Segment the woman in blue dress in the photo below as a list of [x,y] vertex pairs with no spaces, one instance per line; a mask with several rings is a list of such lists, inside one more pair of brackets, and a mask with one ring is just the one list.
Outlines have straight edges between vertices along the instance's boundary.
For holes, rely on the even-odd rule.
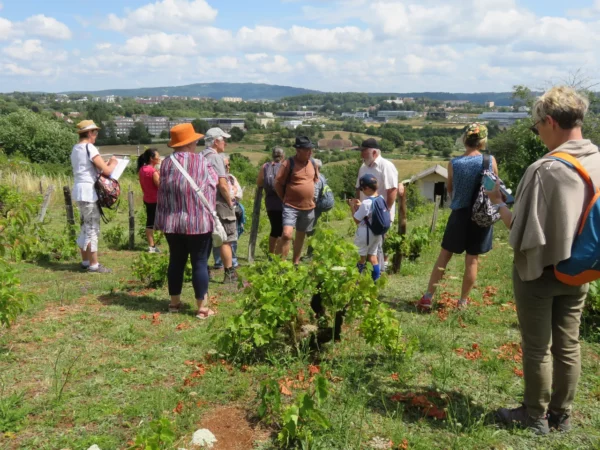
[[[446,228],[442,243],[442,249],[431,274],[427,290],[417,304],[418,311],[427,312],[431,310],[433,305],[433,296],[449,262],[454,254],[461,254],[466,252],[465,265],[461,294],[458,304],[458,308],[465,308],[468,303],[468,296],[476,281],[477,277],[479,255],[487,253],[492,249],[493,227],[482,228],[471,220],[471,214],[474,195],[481,185],[481,174],[483,169],[484,157],[482,153],[486,147],[488,133],[486,127],[478,123],[474,123],[467,126],[462,138],[465,148],[465,153],[461,156],[452,159],[448,165],[448,172],[447,191],[452,200],[450,207],[452,211]],[[498,170],[495,158],[490,157],[488,170],[493,171],[497,176]]]

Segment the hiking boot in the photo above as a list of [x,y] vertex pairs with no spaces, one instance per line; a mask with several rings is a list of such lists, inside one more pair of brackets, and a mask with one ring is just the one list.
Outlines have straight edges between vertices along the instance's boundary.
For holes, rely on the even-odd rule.
[[231,268],[229,269],[225,269],[224,282],[224,284],[233,284],[238,282],[238,275],[235,269]]
[[541,418],[535,418],[529,415],[525,406],[523,404],[522,406],[514,409],[502,408],[496,412],[496,418],[502,423],[507,426],[516,425],[530,430],[539,435],[545,435],[549,433],[549,426],[547,417]]
[[418,311],[424,313],[426,313],[431,312],[433,303],[431,298],[424,295],[419,301],[416,306]]
[[97,265],[99,266],[95,268],[89,267],[87,270],[88,273],[112,273],[112,271],[104,266],[100,264]]
[[570,422],[570,415],[566,413],[560,414],[549,411],[548,416],[548,422],[550,427],[555,429],[561,432],[567,432],[571,431],[572,426]]

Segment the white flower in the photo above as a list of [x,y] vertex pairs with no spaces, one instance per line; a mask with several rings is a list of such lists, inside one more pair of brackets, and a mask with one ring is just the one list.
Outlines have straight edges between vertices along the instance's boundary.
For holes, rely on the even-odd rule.
[[200,429],[194,433],[192,438],[191,445],[202,446],[210,450],[217,441],[216,437],[207,429]]

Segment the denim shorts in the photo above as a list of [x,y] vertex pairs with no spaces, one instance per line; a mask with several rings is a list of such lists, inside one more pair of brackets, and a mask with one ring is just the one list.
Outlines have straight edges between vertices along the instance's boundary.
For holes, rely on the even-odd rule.
[[282,216],[283,216],[283,226],[290,226],[301,232],[310,232],[313,228],[315,220],[315,210],[299,210],[288,205],[284,205]]

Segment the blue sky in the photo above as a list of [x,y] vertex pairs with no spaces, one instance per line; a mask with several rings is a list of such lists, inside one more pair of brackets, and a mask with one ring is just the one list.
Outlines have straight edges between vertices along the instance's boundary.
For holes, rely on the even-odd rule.
[[600,0],[546,1],[522,0],[268,0],[257,2],[234,0],[105,0],[100,2],[23,0],[0,0],[0,91],[28,90],[45,91],[85,90],[174,85],[207,82],[259,82],[289,85],[329,91],[397,92],[424,91],[472,92],[509,90],[517,83],[537,88],[559,82],[578,68],[591,75],[599,73],[600,37],[596,31],[600,22]]

